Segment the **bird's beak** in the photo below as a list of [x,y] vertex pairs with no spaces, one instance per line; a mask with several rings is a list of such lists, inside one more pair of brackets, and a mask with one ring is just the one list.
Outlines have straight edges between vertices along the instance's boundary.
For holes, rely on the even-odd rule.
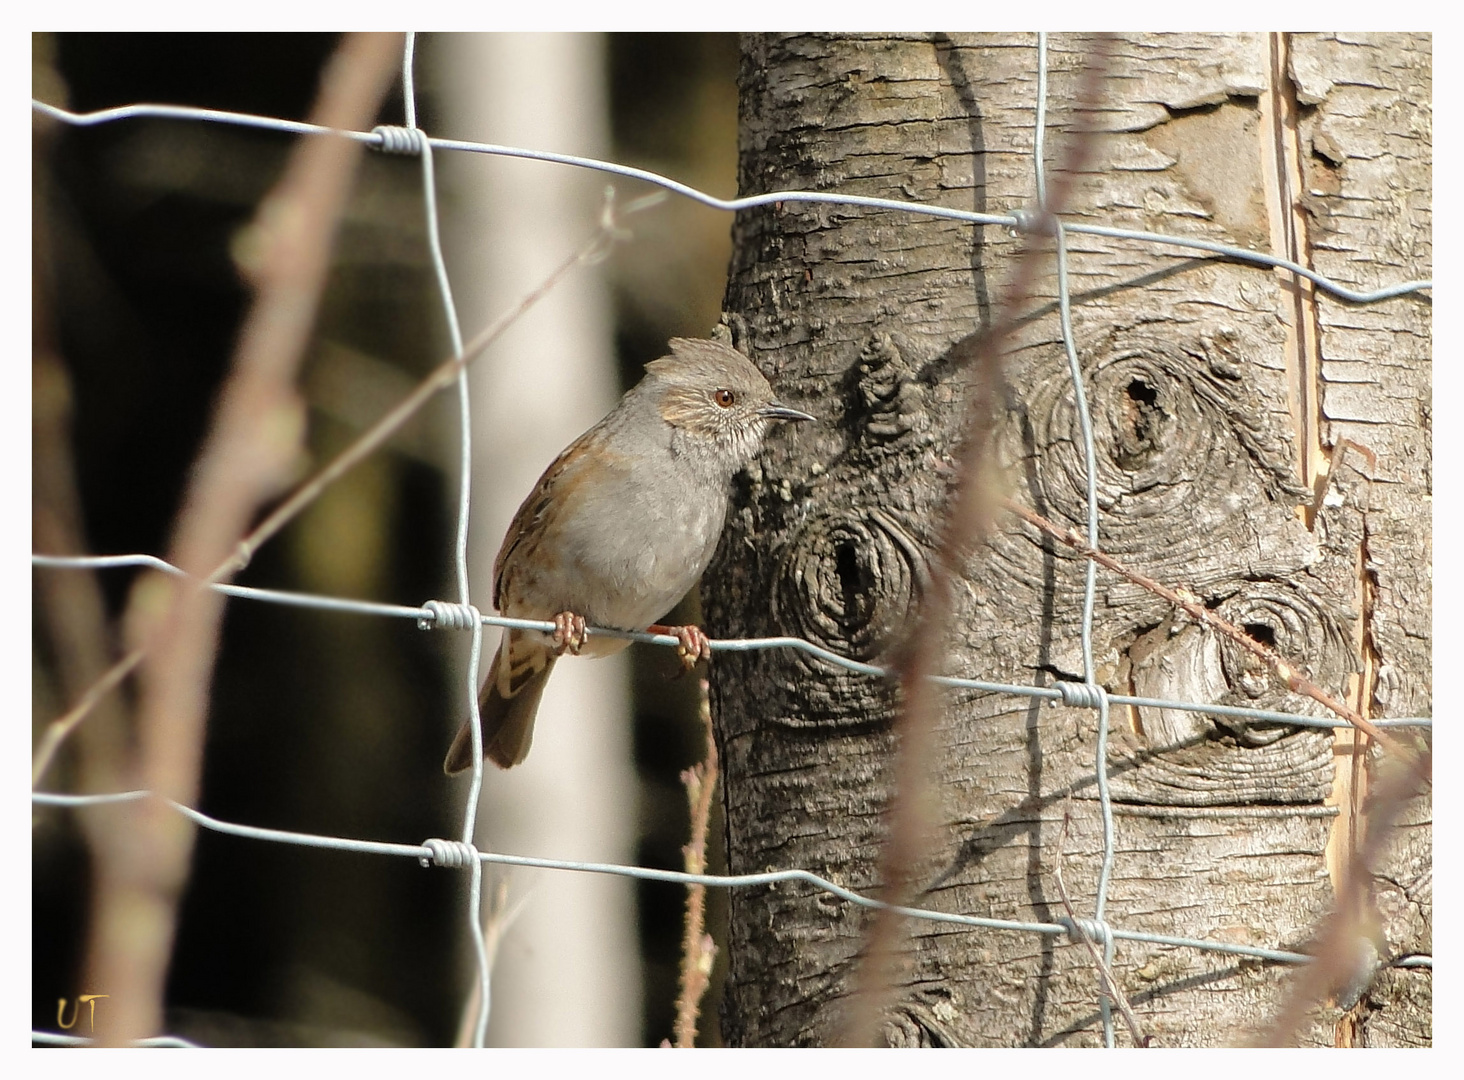
[[783,405],[775,401],[758,409],[758,416],[772,420],[799,421],[816,421],[815,417],[806,413]]

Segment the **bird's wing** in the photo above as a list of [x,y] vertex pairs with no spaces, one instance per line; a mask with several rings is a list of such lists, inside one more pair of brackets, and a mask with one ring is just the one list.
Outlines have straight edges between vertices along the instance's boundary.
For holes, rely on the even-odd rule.
[[621,456],[610,449],[603,422],[583,434],[566,448],[548,467],[514,516],[495,560],[493,600],[495,608],[504,612],[506,578],[516,561],[537,550],[541,571],[552,573],[557,553],[544,548],[545,538],[562,515],[574,512],[573,506],[583,494],[581,489],[595,477],[603,481],[623,473],[624,464]]

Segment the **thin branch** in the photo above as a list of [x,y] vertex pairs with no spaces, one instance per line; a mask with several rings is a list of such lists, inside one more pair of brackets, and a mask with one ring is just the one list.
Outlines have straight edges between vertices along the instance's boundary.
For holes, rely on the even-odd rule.
[[[1381,743],[1416,769],[1421,768],[1416,751],[1365,718],[1356,711],[1320,688],[1274,649],[1257,640],[1204,605],[1196,594],[1184,587],[1172,588],[1127,567],[1111,556],[1090,546],[1076,530],[1060,526],[1009,498],[1003,498],[1002,506],[1076,552],[1179,607],[1198,622],[1222,634],[1263,661],[1292,691],[1308,696]],[[1425,783],[1430,782],[1430,773],[1425,769],[1416,773]]]
[[[49,193],[41,180],[33,191],[32,388],[32,536],[35,549],[69,553],[86,551],[84,514],[78,493],[72,447],[72,383],[57,344],[52,315],[54,246],[50,241],[46,205]],[[38,614],[52,648],[57,691],[62,702],[78,700],[109,664],[116,649],[101,589],[93,570],[74,574],[39,574],[35,586]],[[114,699],[78,749],[76,790],[105,791],[129,785],[120,773],[129,721],[123,702]],[[87,832],[110,829],[109,822],[84,818]]]
[[[939,709],[937,693],[928,678],[939,664],[953,607],[953,586],[972,540],[986,531],[993,513],[983,462],[1001,389],[1001,351],[1015,326],[1019,310],[1033,291],[1043,248],[1034,236],[1023,248],[994,323],[971,337],[967,362],[973,381],[960,441],[960,458],[937,557],[932,562],[930,580],[913,629],[897,651],[894,666],[905,703],[897,727],[899,751],[895,767],[894,792],[888,813],[889,829],[881,860],[882,898],[891,905],[903,905],[911,894],[913,872],[928,847],[930,827],[924,805]],[[845,1046],[871,1046],[875,1041],[882,1012],[891,995],[904,928],[900,915],[890,907],[874,914],[841,1041]],[[1091,150],[1092,136],[1083,130],[1068,146],[1063,165],[1048,191],[1047,222],[1037,221],[1037,236],[1050,232],[1051,217],[1066,207],[1075,177],[1082,172]],[[1085,68],[1076,110],[1081,116],[1097,106],[1102,86],[1108,39],[1102,35]]]
[[[484,962],[490,971],[496,961],[497,950],[518,918],[528,907],[533,890],[525,890],[510,906],[509,899],[509,879],[500,877],[483,903],[482,923],[484,942]],[[484,982],[475,978],[468,997],[463,1003],[456,1036],[453,1045],[458,1048],[473,1048],[481,1011]]]
[[[717,950],[710,936],[704,932],[706,886],[701,884],[688,885],[675,1035],[677,1048],[694,1048],[701,1002],[708,986]],[[706,874],[706,846],[713,795],[718,781],[719,765],[711,718],[708,680],[699,681],[699,715],[705,734],[705,756],[703,761],[682,772],[681,779],[686,788],[691,816],[691,840],[683,849],[685,871],[690,874]]]
[[[246,268],[258,291],[175,527],[170,562],[198,576],[227,555],[259,505],[278,490],[301,445],[305,411],[293,384],[326,278],[332,241],[362,148],[340,136],[317,136],[299,143],[279,184],[262,203],[252,227],[253,256]],[[176,924],[176,905],[187,879],[194,834],[192,827],[154,799],[140,803],[126,841],[95,851],[99,889],[89,966],[89,985],[106,987],[114,1002],[100,1031],[104,1043],[119,1046],[162,1030],[163,993]],[[139,682],[137,775],[149,789],[178,802],[191,803],[197,796],[208,695],[222,614],[221,596],[154,573],[138,581],[126,619],[150,655]],[[323,74],[314,116],[333,128],[369,124],[382,100],[399,47],[396,34],[347,35]]]

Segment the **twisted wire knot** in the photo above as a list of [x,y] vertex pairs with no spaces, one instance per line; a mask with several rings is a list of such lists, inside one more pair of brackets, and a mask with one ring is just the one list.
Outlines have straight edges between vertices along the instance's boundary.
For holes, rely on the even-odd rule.
[[410,156],[421,156],[425,143],[425,135],[420,129],[389,125],[380,125],[372,129],[372,134],[379,137],[380,141],[376,148],[383,153]]
[[1053,685],[1061,694],[1063,704],[1070,707],[1099,709],[1106,704],[1107,692],[1102,686],[1095,683],[1080,683],[1059,681]]
[[1010,212],[1014,222],[1013,227],[1017,232],[1028,235],[1056,235],[1056,218],[1050,213],[1042,209],[1019,208]]
[[434,838],[423,841],[423,846],[429,853],[419,857],[419,862],[423,867],[436,866],[446,868],[459,868],[470,866],[477,859],[478,851],[472,844],[461,841]]
[[1080,917],[1075,919],[1063,915],[1055,920],[1060,925],[1064,927],[1072,940],[1080,942],[1084,938],[1102,945],[1106,949],[1112,940],[1112,928],[1105,921]]
[[429,600],[422,605],[423,615],[419,616],[417,623],[419,629],[467,630],[480,620],[481,614],[477,608],[471,605],[463,605],[441,600]]

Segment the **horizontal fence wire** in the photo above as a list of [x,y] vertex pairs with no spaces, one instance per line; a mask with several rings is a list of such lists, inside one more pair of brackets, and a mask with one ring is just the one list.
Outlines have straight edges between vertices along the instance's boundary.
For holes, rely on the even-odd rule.
[[[596,159],[494,144],[431,137],[425,141],[433,149],[485,154],[569,165],[649,183],[712,208],[725,211],[737,211],[781,203],[817,203],[903,212],[1025,231],[1042,231],[1049,227],[1042,216],[1023,209],[1010,214],[985,214],[920,202],[826,192],[789,190],[726,200],[652,171]],[[1368,303],[1434,288],[1431,279],[1405,281],[1370,291],[1354,290],[1296,262],[1260,252],[1197,238],[1081,223],[1064,223],[1066,232],[1202,251],[1268,268],[1284,269],[1306,279],[1332,296],[1354,303]],[[139,118],[200,120],[295,134],[338,134],[376,148],[402,153],[389,133],[403,129],[378,129],[372,132],[334,131],[317,125],[225,111],[181,106],[140,104],[79,113],[32,100],[33,111],[74,126],[88,126]]]
[[[414,620],[421,629],[470,630],[470,615],[461,605],[432,599],[419,607],[230,584],[211,583],[206,586],[224,595],[247,600],[340,613]],[[1345,720],[1236,706],[1150,698],[1109,693],[1108,700],[1113,704],[1187,711],[1232,718],[1316,728],[1344,728],[1352,726]],[[882,679],[894,674],[883,666],[851,659],[798,636],[776,636],[756,638],[709,639],[712,652],[752,652],[773,649],[787,649],[801,652],[852,672]],[[31,556],[34,567],[49,569],[102,569],[141,566],[184,577],[186,572],[155,556],[143,554],[95,556],[36,555]],[[1002,683],[939,674],[930,681],[946,687],[1061,702],[1074,694],[1061,687],[1082,684],[1060,684],[1044,687]],[[655,646],[680,647],[680,640],[673,635],[588,626],[587,635],[612,637]],[[519,619],[478,612],[476,617],[482,626],[555,632],[553,621]],[[1432,728],[1431,717],[1379,718],[1370,722],[1385,728]]]
[[[472,859],[488,864],[610,875],[654,882],[727,888],[767,886],[800,881],[854,904],[869,908],[888,908],[914,919],[984,929],[1074,936],[1080,928],[1093,933],[1088,921],[1030,922],[984,918],[915,907],[891,905],[846,888],[808,871],[795,869],[740,875],[699,874],[621,864],[552,859],[482,851],[462,842],[433,839],[417,845],[343,838],[238,824],[220,820],[167,799],[161,800],[201,827],[230,836],[343,852],[415,858],[424,866],[441,865],[458,868]],[[1112,928],[1111,935],[1116,939],[1292,964],[1309,963],[1313,957],[1297,952]],[[112,805],[158,797],[147,791],[80,795],[32,792],[32,802],[37,805],[78,808]],[[1432,956],[1415,956],[1396,959],[1391,966],[1432,968]]]
[[[72,1036],[54,1032],[32,1030],[31,1038],[34,1043],[60,1047],[85,1047],[94,1045],[96,1041],[82,1036]],[[204,1045],[176,1036],[158,1036],[136,1040],[132,1045],[147,1048],[179,1048],[202,1049]]]
[[[461,841],[431,839],[416,845],[321,836],[225,822],[168,800],[169,805],[202,828],[237,837],[353,853],[413,857],[425,865],[473,869],[470,921],[479,968],[481,997],[473,1043],[482,1046],[489,1010],[488,962],[478,915],[482,867],[491,864],[599,874],[676,884],[731,888],[802,882],[860,907],[893,910],[910,918],[974,928],[1102,940],[1109,966],[1115,939],[1290,964],[1306,964],[1313,958],[1297,952],[1125,930],[1104,920],[1104,904],[1114,856],[1112,805],[1107,786],[1106,731],[1109,705],[1178,710],[1297,727],[1346,728],[1348,721],[1278,711],[1110,694],[1095,682],[1091,632],[1097,565],[1087,560],[1081,632],[1085,681],[1037,687],[937,675],[931,681],[953,689],[1013,695],[1099,711],[1095,775],[1103,819],[1103,859],[1093,919],[1067,918],[1052,923],[1002,920],[882,903],[800,868],[745,875],[698,874],[617,864],[558,860],[480,851],[471,843],[483,765],[477,752]],[[1008,214],[985,214],[913,201],[794,189],[725,200],[654,172],[602,160],[501,145],[429,137],[416,126],[412,71],[414,36],[409,33],[402,67],[407,126],[335,133],[388,153],[421,156],[431,262],[456,354],[462,355],[461,338],[438,237],[432,154],[437,150],[487,154],[573,166],[651,184],[717,210],[734,211],[781,203],[817,204],[917,214],[1053,237],[1056,246],[1059,318],[1081,424],[1088,489],[1086,523],[1088,547],[1098,547],[1095,450],[1071,322],[1066,237],[1082,235],[1190,250],[1295,274],[1333,297],[1360,305],[1433,288],[1431,280],[1406,281],[1370,291],[1355,290],[1291,260],[1203,239],[1058,220],[1047,212],[1044,167],[1047,79],[1046,34],[1037,37],[1037,90],[1033,150],[1037,210],[1020,209]],[[460,603],[432,600],[416,607],[218,583],[199,583],[234,598],[349,614],[414,619],[420,629],[470,630],[475,638],[467,690],[475,714],[482,625],[553,632],[554,623],[483,614],[470,604],[467,588],[465,542],[469,510],[470,447],[466,380],[459,378],[462,459],[455,559]],[[89,126],[133,119],[170,119],[222,123],[296,135],[328,133],[332,130],[307,123],[187,106],[137,104],[78,114],[33,100],[34,112],[73,126]],[[800,637],[711,640],[712,651],[796,650],[831,665],[870,677],[889,677],[887,668],[847,658]],[[32,566],[45,569],[147,568],[186,577],[179,569],[152,555],[64,556],[33,554]],[[31,794],[35,805],[80,808],[114,805],[154,797],[147,791],[95,795]],[[670,648],[680,644],[673,635],[592,627],[587,632]],[[1431,717],[1374,719],[1378,727],[1432,728]],[[58,1045],[85,1045],[89,1039],[33,1031],[34,1041]],[[1104,1044],[1114,1045],[1107,992],[1099,992]],[[1387,966],[1432,968],[1430,955],[1395,958]],[[141,1045],[192,1046],[171,1036],[141,1041]]]

